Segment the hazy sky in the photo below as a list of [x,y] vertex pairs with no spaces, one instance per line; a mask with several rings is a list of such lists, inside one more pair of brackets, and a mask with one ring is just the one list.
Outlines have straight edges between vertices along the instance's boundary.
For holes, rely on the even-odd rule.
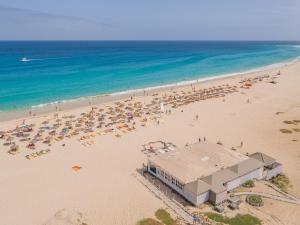
[[65,39],[72,40],[76,39],[117,40],[154,40],[192,39],[201,40],[300,40],[300,0],[105,0],[0,0],[0,40],[23,40],[36,39],[40,40]]

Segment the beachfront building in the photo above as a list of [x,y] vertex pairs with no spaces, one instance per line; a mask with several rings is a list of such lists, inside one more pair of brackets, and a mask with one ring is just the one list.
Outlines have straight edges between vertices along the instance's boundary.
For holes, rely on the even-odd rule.
[[262,153],[257,153],[247,156],[231,150],[227,149],[220,145],[206,142],[186,146],[182,148],[166,148],[160,149],[148,158],[147,171],[162,181],[194,205],[198,205],[207,201],[216,205],[228,199],[228,192],[238,187],[249,180],[258,179],[269,179],[282,171],[282,165],[278,163],[272,158]]

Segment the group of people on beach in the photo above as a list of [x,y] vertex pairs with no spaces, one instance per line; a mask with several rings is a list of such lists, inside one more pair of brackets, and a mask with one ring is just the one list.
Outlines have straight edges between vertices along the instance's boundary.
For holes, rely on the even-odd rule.
[[[54,115],[49,117],[39,125],[33,124],[25,124],[30,119],[23,120],[21,125],[12,130],[4,131],[0,131],[0,140],[4,140],[3,145],[9,147],[9,154],[18,154],[20,145],[26,148],[35,150],[38,145],[41,149],[43,144],[50,146],[55,142],[63,141],[66,138],[70,138],[74,136],[80,136],[78,140],[88,145],[95,143],[91,139],[98,135],[110,134],[115,134],[116,137],[120,137],[128,132],[135,130],[138,125],[144,126],[151,121],[156,122],[159,127],[160,123],[160,117],[163,115],[171,115],[173,111],[186,105],[205,100],[216,98],[224,98],[226,95],[238,92],[239,90],[237,86],[232,86],[228,84],[214,86],[207,88],[197,89],[194,85],[190,90],[180,90],[182,91],[172,90],[162,94],[154,93],[143,103],[137,99],[131,97],[122,101],[118,101],[106,106],[99,107],[93,106],[91,110],[78,115],[58,116],[63,113],[54,112]],[[278,75],[272,76],[266,75],[240,80],[240,88],[248,88],[260,81],[269,80],[274,80]],[[206,136],[197,141],[206,141]],[[194,120],[199,120],[199,116],[197,113]],[[35,116],[31,110],[28,115]],[[243,147],[243,141],[240,146]]]

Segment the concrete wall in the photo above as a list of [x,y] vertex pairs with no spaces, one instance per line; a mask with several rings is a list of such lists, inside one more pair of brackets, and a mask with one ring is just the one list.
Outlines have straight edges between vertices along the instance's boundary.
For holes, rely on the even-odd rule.
[[283,166],[280,164],[274,168],[270,170],[266,170],[267,174],[266,172],[266,176],[265,179],[268,180],[269,180],[274,177],[281,173],[282,173],[283,169]]
[[216,193],[212,191],[210,191],[210,195],[209,200],[212,204],[217,205],[228,199],[228,197],[227,190],[224,191],[219,193]]
[[226,185],[228,191],[232,190],[240,186],[244,183],[249,180],[258,179],[262,179],[263,175],[263,168],[259,168],[249,173],[244,175],[245,176],[238,177],[238,178],[228,182]]
[[214,203],[212,203],[216,205],[219,204],[228,199],[228,196],[227,191],[226,191],[216,194],[216,199]]

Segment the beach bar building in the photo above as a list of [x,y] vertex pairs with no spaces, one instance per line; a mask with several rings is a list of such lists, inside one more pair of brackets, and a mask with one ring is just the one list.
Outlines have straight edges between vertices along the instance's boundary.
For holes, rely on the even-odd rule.
[[225,148],[223,146],[206,142],[186,146],[182,148],[163,149],[148,158],[147,171],[151,174],[159,179],[170,187],[194,205],[198,205],[208,201],[215,205],[227,200],[229,192],[249,180],[266,178],[269,179],[282,171],[282,166],[272,158],[262,153],[258,153],[248,156],[239,153]]

